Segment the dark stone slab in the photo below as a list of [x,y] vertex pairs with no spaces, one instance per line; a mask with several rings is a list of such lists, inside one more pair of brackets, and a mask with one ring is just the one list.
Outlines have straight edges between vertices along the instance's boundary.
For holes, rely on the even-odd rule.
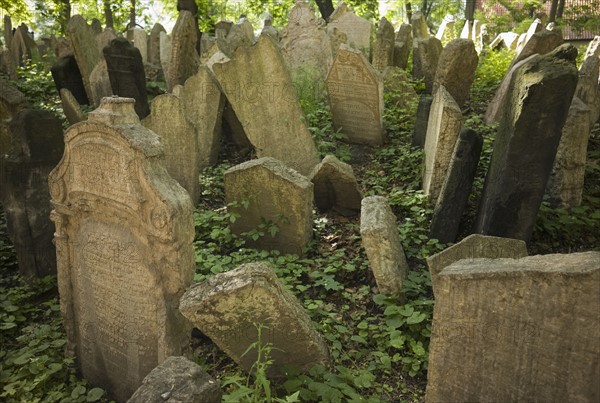
[[74,55],[71,54],[60,58],[52,65],[51,70],[52,76],[58,91],[63,88],[68,89],[73,95],[80,105],[89,104],[89,102],[81,74]]
[[421,148],[422,149],[424,148],[428,124],[429,116],[430,111],[433,100],[432,96],[427,94],[423,94],[420,98],[418,104],[415,125],[414,129],[412,142],[412,146]]

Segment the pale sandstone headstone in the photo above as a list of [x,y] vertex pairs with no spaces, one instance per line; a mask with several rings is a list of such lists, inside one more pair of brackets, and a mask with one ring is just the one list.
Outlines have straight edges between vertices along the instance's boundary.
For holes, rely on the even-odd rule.
[[465,39],[471,39],[472,41],[473,25],[472,21],[466,20],[460,35],[460,38]]
[[159,23],[155,23],[152,29],[148,42],[148,55],[147,62],[152,65],[157,66],[161,66],[161,61],[160,54],[161,50],[160,47],[160,43],[161,33],[166,33],[165,27]]
[[328,211],[332,209],[342,215],[349,216],[357,214],[360,210],[361,206],[362,194],[359,188],[352,166],[341,161],[332,155],[328,155],[314,169],[308,178],[314,185],[314,199],[316,207],[323,212]]
[[369,21],[361,17],[357,16],[351,11],[348,8],[344,2],[340,2],[332,14],[330,15],[327,27],[328,32],[332,31],[336,28],[346,34],[347,38],[347,44],[355,49],[362,51],[368,57],[370,50],[371,32],[373,28],[373,24]]
[[171,50],[168,65],[168,70],[164,70],[165,74],[168,92],[172,91],[173,87],[178,84],[184,84],[188,78],[197,73],[199,64],[199,56],[196,51],[197,37],[197,28],[195,25],[195,19],[189,11],[181,11],[172,32]]
[[91,91],[91,95],[90,100],[93,105],[99,105],[103,98],[113,95],[110,79],[108,72],[108,67],[106,62],[103,58],[92,71],[89,77],[89,87]]
[[379,22],[373,50],[372,66],[380,72],[383,72],[386,67],[393,65],[394,59],[395,34],[393,25],[383,16]]
[[332,51],[332,58],[336,55],[338,50],[343,43],[347,45],[348,41],[347,35],[336,27],[331,28],[333,29],[327,29],[327,33],[329,37]]
[[58,267],[58,285],[61,307],[67,338],[67,353],[75,355],[78,368],[90,383],[104,388],[116,400],[125,402],[140,385],[147,374],[171,355],[180,355],[188,348],[191,331],[190,325],[177,310],[179,299],[192,280],[195,268],[192,242],[194,237],[193,207],[188,195],[168,174],[163,164],[163,148],[157,135],[140,125],[131,98],[104,98],[100,107],[89,114],[89,120],[73,126],[65,133],[65,153],[61,162],[50,174],[49,185],[54,209],[51,216],[56,226],[55,238]]
[[246,47],[254,45],[256,41],[252,24],[246,19],[242,19],[241,21],[231,26],[226,38],[218,37],[217,38],[216,42],[220,50],[228,57],[232,57],[238,47]]
[[171,94],[164,94],[156,97],[153,101],[150,115],[142,121],[143,125],[159,135],[164,148],[165,155],[164,164],[171,177],[176,180],[183,188],[187,190],[194,204],[198,202],[200,193],[198,176],[200,171],[198,160],[199,155],[198,140],[194,127],[186,118],[181,100],[178,96]]
[[413,78],[424,80],[427,92],[432,93],[434,77],[438,66],[439,57],[442,52],[443,48],[441,41],[432,36],[425,39],[413,39]]
[[83,113],[79,104],[71,92],[66,88],[62,88],[60,91],[60,96],[63,109],[65,115],[67,119],[71,125],[78,123],[85,120]]
[[170,36],[165,32],[159,32],[160,54],[160,64],[165,75],[168,74],[171,57],[172,45],[172,41]]
[[293,366],[300,371],[307,371],[316,364],[325,364],[330,360],[326,344],[300,303],[285,287],[277,277],[272,267],[266,263],[251,263],[242,265],[234,270],[216,275],[200,283],[194,285],[181,297],[180,309],[184,316],[206,335],[236,362],[250,373],[257,358],[257,350],[253,348],[246,352],[250,345],[258,341],[258,333],[256,325],[263,325],[261,333],[261,343],[271,343],[272,347],[270,356],[274,363],[267,369],[267,376],[276,377],[284,375],[284,365]]
[[348,141],[352,143],[375,145],[382,145],[386,139],[382,118],[383,110],[383,81],[381,76],[370,64],[361,52],[344,45],[339,49],[327,79],[327,87],[333,118],[334,127],[348,136]]
[[138,49],[141,55],[142,59],[144,63],[148,62],[148,38],[145,30],[136,27],[127,31],[127,39],[131,42],[134,47]]
[[96,43],[100,54],[103,54],[103,51],[105,47],[109,46],[112,40],[117,38],[115,31],[109,28],[103,32],[95,37]]
[[534,54],[544,55],[552,51],[563,43],[562,32],[555,30],[551,31],[544,29],[533,34],[523,47],[521,51],[517,53],[517,54],[511,63],[511,67],[520,61],[525,59]]
[[400,68],[404,69],[407,67],[410,51],[412,47],[412,27],[408,24],[402,24],[398,30],[395,41],[394,50],[394,61],[393,65]]
[[254,147],[259,158],[267,156],[275,158],[306,176],[319,161],[316,147],[306,124],[290,77],[276,43],[268,35],[261,35],[257,44],[251,47],[240,47],[231,60],[222,56],[212,64],[212,69],[224,93],[231,104],[249,139]]
[[434,94],[439,86],[444,86],[460,107],[463,107],[470,94],[471,86],[475,78],[475,73],[478,62],[478,56],[474,44],[472,40],[459,38],[451,41],[444,47],[440,55],[433,83],[433,92]]
[[362,244],[365,250],[380,293],[391,294],[399,294],[402,289],[403,281],[408,272],[408,266],[399,235],[395,217],[386,198],[381,196],[371,196],[363,199],[361,205],[360,230]]
[[426,402],[507,402],[511,401],[570,402],[592,402],[600,400],[600,344],[597,339],[600,332],[599,308],[600,282],[600,252],[565,254],[526,257],[521,259],[476,259],[472,261],[460,261],[445,268],[438,276],[431,337]]
[[437,199],[442,186],[446,177],[454,148],[463,123],[460,107],[444,87],[440,86],[434,95],[430,111],[424,148],[424,154],[423,191],[434,204]]
[[598,88],[598,84],[600,77],[600,56],[590,55],[584,59],[579,70],[579,76],[575,95],[583,101],[590,109],[590,124],[593,126],[600,116],[600,92]]
[[67,33],[73,49],[75,58],[81,74],[88,98],[94,102],[97,106],[102,96],[111,95],[103,93],[97,100],[94,96],[95,94],[91,81],[91,76],[94,69],[102,60],[103,58],[97,46],[95,35],[85,20],[81,15],[74,15],[69,21],[67,28]]
[[313,184],[306,178],[274,158],[266,157],[252,160],[233,167],[226,171],[224,177],[226,202],[236,204],[229,207],[230,212],[239,216],[230,226],[233,233],[240,234],[255,230],[259,230],[259,226],[264,223],[274,223],[279,230],[273,235],[264,230],[265,235],[257,240],[248,239],[247,244],[260,249],[273,250],[278,250],[282,253],[302,254],[302,250],[312,238],[312,228],[313,214],[312,210],[313,194]]

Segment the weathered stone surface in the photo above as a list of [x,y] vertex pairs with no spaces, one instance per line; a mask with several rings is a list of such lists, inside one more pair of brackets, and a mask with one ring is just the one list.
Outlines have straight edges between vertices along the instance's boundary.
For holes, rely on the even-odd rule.
[[91,22],[90,27],[92,31],[95,35],[99,35],[102,31],[102,23],[97,18],[93,18]]
[[578,97],[574,96],[563,128],[552,171],[545,191],[554,207],[569,208],[580,206],[582,200],[588,143],[591,130],[590,119],[591,110]]
[[140,54],[142,59],[142,63],[146,63],[148,60],[148,38],[146,33],[143,29],[135,27],[137,28],[128,29],[127,34],[127,38],[135,48],[137,48]]
[[260,225],[266,222],[275,224],[279,230],[273,235],[264,230],[266,235],[256,240],[249,239],[247,244],[260,249],[273,250],[278,250],[283,253],[292,253],[301,255],[303,249],[312,238],[312,220],[313,184],[306,178],[274,158],[266,157],[255,160],[251,160],[233,167],[225,172],[225,194],[227,204],[236,203],[228,209],[241,217],[229,225],[233,233],[240,234],[254,230],[258,230]]
[[70,55],[58,59],[51,67],[51,73],[58,91],[64,88],[69,90],[81,105],[89,103],[86,91],[80,71],[74,56]]
[[428,128],[428,125],[431,108],[433,101],[433,97],[428,94],[422,94],[419,99],[417,108],[416,117],[413,135],[412,140],[412,146],[417,147],[423,149],[425,145],[426,136]]
[[339,48],[343,44],[347,45],[348,41],[347,35],[336,27],[331,28],[333,29],[328,29],[327,33],[329,37],[332,51],[332,56],[335,57]]
[[589,57],[591,56],[600,57],[600,36],[596,35],[593,40],[589,43],[584,56],[584,59]]
[[[102,56],[98,49],[94,33],[88,25],[84,18],[80,15],[74,15],[69,21],[67,28],[67,33],[73,49],[75,58],[81,75],[88,99],[94,100],[94,93],[90,79],[92,72],[102,59]],[[75,94],[71,88],[69,89]],[[98,105],[98,103],[93,104]]]
[[284,365],[291,365],[303,371],[309,370],[313,365],[326,363],[329,359],[327,346],[318,332],[300,303],[285,287],[277,277],[271,266],[266,263],[251,263],[242,265],[234,270],[216,275],[191,287],[181,299],[180,310],[196,327],[209,337],[225,352],[247,371],[251,371],[252,366],[257,359],[257,352],[255,347],[245,354],[250,345],[258,341],[258,333],[255,324],[266,326],[261,333],[261,343],[272,343],[271,357],[274,364],[267,369],[267,376],[272,377],[283,375]]
[[247,19],[243,18],[237,23],[232,25],[228,33],[226,38],[218,36],[216,42],[220,51],[221,51],[228,57],[232,57],[236,50],[240,47],[248,47],[253,45],[256,41],[252,24]]
[[490,44],[490,48],[495,50],[499,50],[503,47],[515,50],[516,48],[519,35],[513,32],[501,32]]
[[227,142],[231,143],[240,151],[242,155],[249,155],[253,149],[252,145],[247,136],[241,123],[237,117],[230,103],[226,100],[223,110],[222,119],[222,133]]
[[412,31],[412,35],[415,40],[420,39],[426,39],[430,36],[429,29],[426,22],[425,17],[420,11],[417,11],[412,14],[411,21]]
[[6,14],[3,18],[3,31],[4,43],[6,47],[6,48],[10,49],[11,47],[12,35],[13,37],[12,30],[12,21],[10,15]]
[[25,24],[21,24],[16,30],[13,36],[10,49],[14,59],[18,65],[24,66],[27,60],[39,60],[39,52],[37,44],[30,35],[28,28]]
[[[188,11],[181,11],[172,32],[171,51],[171,55],[168,64],[168,70],[164,70],[167,84],[167,89],[170,93],[176,84],[184,84],[188,78],[197,73],[199,64],[199,56],[196,50],[197,34],[197,28],[193,15]],[[163,70],[166,65],[163,64]]]
[[269,14],[268,14],[264,21],[264,25],[261,34],[265,34],[271,36],[275,42],[279,42],[281,38],[279,31],[274,27],[272,25],[273,21],[273,17]]
[[316,166],[308,178],[314,185],[314,199],[316,207],[323,212],[328,211],[332,209],[341,215],[348,216],[358,214],[361,208],[362,194],[359,187],[351,165],[345,163],[339,160],[333,155],[329,155],[324,158],[320,164]]
[[575,48],[571,45],[563,45],[549,55],[543,56],[539,55],[522,65],[513,75],[496,138],[490,165],[487,173],[476,224],[476,232],[486,234],[528,240],[531,234],[560,140],[561,133],[577,83],[577,70],[573,62],[576,56]]
[[60,37],[56,39],[56,54],[58,58],[67,57],[65,56],[73,55],[74,53],[73,48],[71,43],[68,39],[61,37]]
[[109,28],[108,29],[95,37],[96,43],[100,54],[102,55],[105,47],[110,46],[111,41],[117,38],[115,31]]
[[435,203],[438,197],[447,174],[455,145],[462,127],[462,114],[459,106],[443,86],[440,86],[434,94],[428,121],[424,149],[425,156],[423,178],[423,189],[424,193]]
[[469,96],[471,86],[474,80],[478,61],[478,56],[474,44],[472,40],[459,38],[451,41],[444,47],[440,55],[433,83],[433,92],[435,92],[440,85],[444,86],[460,107],[464,105]]
[[590,109],[590,124],[593,126],[600,116],[600,91],[598,86],[600,71],[600,56],[590,55],[584,59],[579,70],[579,76],[575,96],[582,100]]
[[383,71],[384,91],[387,96],[390,103],[405,111],[405,115],[408,117],[412,117],[416,116],[418,101],[419,103],[419,97],[413,86],[408,73],[404,69],[397,67],[388,67]]
[[439,275],[436,293],[429,358],[428,383],[425,402],[468,401],[486,402],[531,401],[556,402],[591,402],[600,400],[600,384],[596,381],[600,376],[598,335],[600,331],[598,296],[600,292],[600,252],[588,252],[565,255],[560,254],[527,257],[518,260],[508,259],[461,261],[445,268]]
[[195,128],[198,145],[198,166],[200,170],[217,163],[221,137],[222,117],[225,99],[221,92],[211,71],[205,66],[201,66],[196,74],[188,79],[185,83],[181,91],[181,99],[186,118]]
[[0,77],[0,156],[6,153],[11,149],[16,149],[20,146],[14,143],[15,138],[13,137],[9,128],[10,120],[19,112],[29,106],[29,104],[23,93],[22,93],[5,80]]
[[0,50],[0,71],[6,74],[10,80],[18,80],[17,69],[17,65],[9,49],[5,48]]
[[125,38],[117,38],[112,41],[109,47],[104,48],[104,57],[106,61],[112,92],[117,96],[135,99],[135,110],[141,120],[150,113],[147,94],[145,73],[143,61],[139,48],[135,47]]
[[222,394],[218,383],[197,364],[182,356],[178,357],[173,356],[168,358],[161,364],[151,371],[144,379],[142,384],[126,403],[220,403]]
[[103,58],[96,66],[93,70],[89,77],[89,83],[91,92],[91,96],[90,100],[93,105],[99,105],[101,101],[104,97],[110,97],[113,93],[110,78],[108,74],[108,67],[106,62]]
[[323,20],[315,16],[313,12],[305,2],[301,0],[296,2],[289,14],[288,23],[281,32],[281,52],[285,62],[293,77],[301,76],[306,77],[311,81],[324,82],[333,60],[331,44],[325,28],[325,24]]
[[155,23],[151,31],[148,43],[148,57],[147,62],[152,65],[161,66],[161,62],[160,53],[161,52],[160,45],[160,41],[161,33],[166,33],[165,28],[159,23]]
[[470,193],[481,153],[483,142],[481,135],[471,129],[463,128],[460,133],[453,152],[452,158],[449,165],[447,174],[434,209],[431,225],[431,238],[437,239],[442,243],[454,242],[458,234],[459,227],[463,213],[467,205],[468,198]]
[[393,25],[383,16],[379,22],[379,23],[373,50],[372,66],[380,72],[383,72],[386,67],[393,65],[394,59],[395,34]]
[[349,142],[353,143],[373,145],[382,145],[386,139],[382,121],[383,107],[383,81],[380,75],[370,64],[361,52],[344,45],[339,49],[327,79],[328,92],[333,118],[334,127],[347,135]]
[[60,96],[63,110],[65,115],[67,119],[71,125],[78,123],[86,119],[85,118],[79,104],[71,92],[66,88],[62,88],[60,91]]
[[434,37],[430,37],[425,39],[413,39],[413,78],[418,79],[424,79],[427,93],[432,93],[434,79],[437,68],[440,55],[442,53],[443,47],[441,41]]
[[198,176],[200,171],[198,160],[199,156],[198,143],[198,138],[194,127],[186,118],[183,105],[178,96],[171,94],[158,95],[153,101],[151,114],[141,122],[146,127],[159,135],[164,148],[165,154],[164,164],[171,177],[177,181],[189,194],[193,203],[196,204],[199,200],[200,193]]
[[56,226],[55,238],[58,267],[58,284],[62,314],[67,336],[67,352],[76,356],[78,368],[86,379],[108,391],[113,399],[124,402],[141,385],[144,376],[170,356],[179,355],[188,347],[191,330],[190,325],[177,310],[179,299],[192,280],[195,268],[192,242],[194,237],[193,207],[188,195],[168,174],[163,163],[163,148],[157,135],[141,126],[133,106],[133,98],[104,98],[100,107],[89,114],[89,120],[73,126],[65,133],[65,156],[48,177],[53,208],[51,217]]
[[538,32],[537,32],[531,36],[522,49],[513,60],[511,64],[511,67],[520,61],[525,59],[534,54],[544,55],[550,52],[562,44],[563,40],[561,32],[556,30],[551,31],[544,29]]
[[[48,187],[48,174],[62,157],[64,147],[61,121],[45,110],[23,109],[13,115],[8,124],[8,134],[11,138],[9,148],[0,150],[0,180],[1,186],[0,197],[6,216],[7,231],[15,249],[20,274],[26,278],[41,277],[56,273],[56,252],[53,243],[54,227],[49,217],[51,208]],[[11,113],[7,110],[2,110],[2,117],[9,117]]]
[[362,244],[366,251],[367,256],[380,293],[391,294],[400,294],[403,282],[408,272],[408,266],[399,235],[395,217],[386,198],[381,196],[371,196],[363,199],[361,205],[360,231]]
[[172,47],[172,41],[170,36],[168,36],[166,32],[162,32],[159,34],[160,50],[160,62],[165,76],[168,74],[171,57]]
[[412,47],[412,27],[408,24],[402,24],[398,30],[396,36],[394,48],[393,65],[400,68],[404,69],[407,67],[410,50]]
[[356,16],[353,12],[349,10],[347,6],[344,2],[340,2],[329,18],[329,22],[327,25],[327,30],[330,34],[335,28],[346,34],[348,45],[353,48],[362,51],[364,55],[368,56],[370,52],[370,48],[371,32],[373,28],[373,24],[369,21],[361,17]]
[[239,48],[232,60],[224,57],[212,64],[212,69],[224,93],[231,104],[248,137],[255,149],[258,157],[270,156],[277,159],[306,176],[319,161],[316,148],[306,124],[288,72],[276,44],[271,37],[263,35],[255,46]]

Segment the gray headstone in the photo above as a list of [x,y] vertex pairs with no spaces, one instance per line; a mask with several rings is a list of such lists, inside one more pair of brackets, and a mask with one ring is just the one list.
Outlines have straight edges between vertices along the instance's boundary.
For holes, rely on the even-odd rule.
[[92,71],[89,77],[89,84],[91,92],[91,96],[90,100],[92,104],[98,106],[104,97],[108,97],[113,95],[111,81],[108,72],[108,67],[106,62],[103,57],[101,60]]
[[473,41],[466,39],[456,39],[449,42],[443,49],[440,55],[433,83],[433,93],[440,85],[444,86],[460,107],[462,108],[469,97],[471,86],[475,78],[475,73],[478,62],[478,56]]
[[[167,89],[170,93],[176,84],[184,84],[188,78],[197,73],[199,64],[199,56],[196,51],[197,35],[197,27],[195,24],[195,19],[189,11],[181,11],[172,32],[171,51],[171,55],[168,64],[168,70],[164,70],[166,78]],[[165,68],[163,63],[163,69]]]
[[137,28],[128,29],[127,34],[127,39],[131,42],[134,47],[138,49],[141,55],[143,63],[146,63],[148,58],[148,38],[146,33],[143,29],[135,27]]
[[394,58],[393,65],[400,68],[404,69],[407,67],[410,51],[412,47],[412,27],[408,24],[402,24],[398,30],[395,41],[394,50]]
[[329,22],[327,25],[327,30],[330,34],[336,27],[340,31],[346,34],[348,46],[361,51],[367,58],[370,52],[371,33],[373,29],[373,24],[369,21],[361,17],[357,16],[351,11],[348,8],[344,2],[340,2],[334,11],[329,17]]
[[160,42],[161,32],[167,33],[165,29],[160,23],[155,23],[153,27],[149,38],[148,47],[148,57],[147,62],[152,65],[161,66],[160,53]]
[[380,72],[385,71],[385,68],[394,64],[395,33],[393,25],[383,16],[379,22],[379,23],[373,50],[372,66]]
[[429,37],[425,39],[413,39],[413,78],[418,79],[423,79],[428,93],[432,93],[434,77],[437,69],[439,58],[443,48],[441,41],[434,37]]
[[551,31],[544,29],[532,35],[523,48],[515,57],[511,63],[511,67],[520,61],[525,59],[534,54],[544,55],[552,51],[563,43],[563,38],[561,32],[555,30]]
[[324,158],[320,164],[315,167],[312,173],[308,177],[314,185],[314,199],[316,207],[323,213],[332,209],[342,215],[347,216],[355,215],[360,212],[362,195],[351,165],[338,160],[335,156],[329,155]]
[[101,54],[103,54],[103,51],[105,47],[110,46],[111,41],[117,38],[115,31],[109,28],[108,29],[95,37],[97,46],[100,53]]
[[[94,92],[90,81],[90,77],[95,67],[99,64],[102,59],[102,55],[98,49],[94,33],[81,15],[74,15],[69,21],[67,28],[67,33],[73,49],[75,58],[85,87],[88,99],[93,101],[94,97]],[[98,105],[98,103],[93,104]]]
[[412,140],[412,146],[417,147],[423,149],[425,145],[426,135],[427,134],[429,117],[433,100],[432,96],[428,94],[421,94],[417,107],[416,118]]

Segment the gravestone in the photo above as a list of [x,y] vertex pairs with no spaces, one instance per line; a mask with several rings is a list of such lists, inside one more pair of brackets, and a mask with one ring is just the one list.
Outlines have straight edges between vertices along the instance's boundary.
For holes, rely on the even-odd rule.
[[302,76],[307,77],[308,81],[324,82],[333,60],[332,50],[330,40],[327,34],[324,21],[316,17],[313,12],[303,0],[298,0],[290,11],[287,24],[281,32],[281,52],[285,62],[293,77]]
[[12,30],[12,21],[10,15],[6,14],[5,16],[4,14],[3,21],[4,25],[3,26],[4,30],[3,31],[4,43],[7,49],[11,50],[11,43],[13,35]]
[[62,88],[60,91],[60,95],[63,111],[70,125],[78,123],[86,119],[85,118],[79,104],[71,92],[66,88]]
[[398,30],[395,41],[394,48],[394,60],[393,65],[400,68],[404,69],[407,67],[410,51],[412,47],[412,27],[408,24],[402,24]]
[[515,57],[511,63],[511,67],[520,61],[525,59],[534,54],[544,55],[552,51],[563,43],[563,38],[561,32],[556,30],[551,31],[544,29],[532,35],[523,48]]
[[198,166],[200,170],[213,165],[217,163],[221,140],[222,116],[225,100],[211,71],[205,66],[201,66],[196,74],[188,79],[185,83],[181,91],[181,99],[185,115],[188,121],[193,125],[196,132],[198,147]]
[[590,108],[574,95],[563,129],[553,166],[546,189],[547,194],[553,207],[570,208],[581,206],[584,186],[585,166],[586,165],[588,144],[591,130],[590,118],[591,112]]
[[473,21],[467,20],[466,20],[460,35],[460,38],[465,39],[471,39],[472,41],[473,25]]
[[383,71],[384,92],[387,96],[388,102],[398,108],[403,110],[406,116],[411,118],[416,116],[418,101],[419,103],[419,97],[414,89],[408,72],[401,68],[397,67],[388,67]]
[[459,106],[443,86],[440,85],[433,97],[427,128],[427,132],[424,147],[423,191],[434,204],[440,193],[443,184],[447,175],[452,156],[462,125],[462,114]]
[[98,34],[102,33],[102,26],[101,22],[97,18],[93,18],[90,25],[91,30],[93,31],[95,35],[100,35]]
[[279,31],[274,27],[272,26],[273,20],[273,16],[269,14],[268,13],[264,21],[264,25],[261,34],[265,34],[271,36],[274,40],[275,42],[279,42],[281,38]]
[[172,47],[172,41],[170,36],[168,36],[166,32],[160,32],[159,36],[160,48],[160,62],[163,72],[165,76],[168,74],[171,57]]
[[593,39],[593,40],[589,42],[584,58],[585,59],[591,56],[600,57],[600,36],[596,35]]
[[425,93],[420,96],[417,108],[416,117],[411,146],[416,147],[423,149],[425,145],[426,136],[428,128],[428,125],[431,108],[433,101],[433,97],[430,95]]
[[408,265],[400,239],[396,222],[396,218],[392,211],[386,198],[381,196],[371,196],[363,199],[361,205],[360,230],[362,244],[365,250],[380,293],[389,294],[399,294],[402,289],[403,282],[408,272]]
[[384,71],[386,67],[393,65],[394,59],[395,34],[393,25],[384,17],[382,17],[379,23],[373,50],[372,66],[380,72]]
[[[95,99],[90,78],[93,70],[102,61],[102,54],[98,51],[95,35],[85,20],[81,15],[76,15],[70,18],[67,27],[67,34],[73,48],[75,58],[81,75],[88,99],[98,105],[99,99]],[[101,94],[104,96],[110,94]],[[75,94],[71,89],[69,88]]]
[[127,40],[129,40],[134,47],[138,49],[142,59],[142,63],[146,63],[148,59],[148,38],[144,30],[138,27],[127,30]]
[[340,129],[346,135],[349,142],[358,144],[381,145],[386,141],[382,118],[383,110],[383,81],[381,76],[370,64],[361,52],[344,45],[339,49],[327,79],[327,87],[333,118],[333,124],[336,129]]
[[459,226],[471,191],[483,144],[483,139],[480,134],[470,129],[463,128],[460,133],[454,149],[448,169],[448,173],[440,191],[440,195],[435,206],[431,223],[430,237],[437,239],[442,243],[454,242],[458,234]]
[[327,27],[327,31],[331,34],[335,28],[346,34],[348,46],[361,51],[366,56],[368,56],[370,52],[371,33],[374,25],[369,21],[361,17],[357,16],[351,11],[348,8],[344,2],[340,2],[334,11],[329,17]]
[[348,41],[347,36],[344,32],[340,31],[336,26],[332,29],[327,31],[330,41],[332,52],[332,58],[336,55],[338,50],[342,44],[347,44]]
[[107,30],[101,33],[95,37],[97,46],[100,53],[102,55],[105,47],[110,46],[112,40],[116,39],[118,37],[117,36],[114,30],[110,28],[107,28]]
[[513,75],[496,138],[479,208],[475,232],[519,239],[529,241],[560,140],[561,133],[577,83],[577,70],[574,64],[577,52],[573,45],[564,45],[547,55],[534,57],[520,67]]
[[212,69],[222,89],[243,127],[259,158],[267,156],[275,158],[304,175],[308,174],[319,161],[316,148],[307,126],[292,82],[276,43],[268,36],[262,35],[255,46],[239,48],[232,59],[222,57],[212,64]]
[[108,72],[108,66],[104,57],[95,67],[89,77],[89,83],[92,94],[90,100],[92,104],[98,106],[103,98],[113,95],[113,93],[110,78]]
[[25,24],[21,24],[16,30],[12,38],[10,50],[17,65],[24,66],[27,60],[39,60],[39,53],[37,44],[30,35],[27,27]]
[[199,64],[199,57],[196,50],[197,34],[197,26],[195,26],[194,18],[189,11],[181,11],[172,32],[171,51],[171,55],[168,64],[168,70],[164,70],[167,84],[167,89],[170,93],[176,84],[184,84],[188,78],[197,73]]
[[361,206],[362,194],[359,188],[352,166],[341,161],[332,155],[328,155],[314,169],[308,178],[314,185],[314,199],[317,209],[322,212],[333,210],[342,215],[347,216],[356,215],[360,210]]
[[420,10],[412,13],[411,19],[412,35],[414,40],[421,39],[426,39],[430,37],[429,29],[427,25],[425,17]]
[[240,234],[259,229],[260,225],[265,223],[277,225],[278,231],[273,234],[264,229],[265,235],[257,240],[248,239],[247,245],[260,249],[271,250],[278,250],[282,253],[289,253],[301,255],[304,248],[312,238],[312,228],[313,214],[312,210],[313,194],[313,184],[306,178],[274,158],[266,157],[237,165],[227,170],[224,176],[226,201],[228,205],[235,202],[235,205],[228,207],[229,212],[237,214],[239,218],[229,226],[234,234]]
[[135,98],[135,110],[141,120],[151,112],[148,104],[145,73],[143,59],[138,48],[133,46],[126,38],[117,38],[112,41],[109,47],[104,48],[104,57],[106,61],[112,92],[114,94],[120,97]]
[[[526,33],[525,45],[528,42],[534,34],[542,30],[543,28],[541,20],[537,17],[530,25]],[[519,49],[517,51],[519,52],[523,49]]]
[[70,55],[58,59],[51,67],[51,73],[58,91],[64,88],[68,89],[73,95],[79,104],[86,105],[89,103],[86,91],[80,71],[74,56]]
[[0,50],[0,71],[4,72],[10,80],[18,80],[17,69],[17,65],[9,49],[5,48]]
[[227,37],[223,38],[218,36],[216,42],[220,51],[221,51],[228,57],[232,57],[238,47],[245,47],[252,46],[256,41],[254,34],[252,24],[245,18],[239,22],[232,25],[227,35]]
[[193,126],[186,118],[181,100],[178,96],[171,94],[158,95],[153,101],[151,114],[141,122],[147,128],[158,134],[164,147],[165,155],[164,164],[170,176],[178,182],[189,194],[194,205],[199,202],[200,191],[198,178],[200,171],[198,160],[199,153],[197,136]]
[[427,93],[432,93],[434,79],[437,68],[440,55],[442,53],[443,47],[441,41],[434,37],[429,37],[425,39],[413,39],[413,78],[425,80],[424,81]]
[[291,294],[277,277],[272,267],[266,263],[249,263],[227,272],[218,274],[192,286],[181,299],[180,310],[194,325],[206,335],[237,363],[250,373],[254,371],[253,365],[257,359],[257,349],[253,348],[246,352],[250,345],[258,341],[258,333],[255,323],[265,326],[261,332],[261,344],[272,343],[270,357],[273,361],[265,373],[269,377],[279,377],[285,374],[285,365],[292,366],[303,372],[318,364],[325,364],[330,360],[327,346],[299,301]]
[[165,28],[159,23],[155,23],[153,27],[149,38],[148,45],[148,57],[147,62],[154,66],[161,66],[160,53],[160,41],[161,33],[166,33]]
[[55,238],[58,267],[58,285],[62,314],[67,337],[67,353],[75,355],[78,369],[90,383],[109,391],[110,397],[119,401],[126,401],[140,385],[147,374],[170,356],[182,354],[189,346],[191,327],[176,309],[179,299],[192,280],[195,266],[192,242],[194,235],[193,207],[188,195],[168,174],[163,163],[163,148],[157,135],[140,125],[133,106],[134,99],[113,97],[103,99],[101,106],[89,114],[89,119],[68,129],[65,135],[65,156],[49,176],[50,192],[54,209],[51,216],[56,226]]
[[433,94],[440,85],[444,86],[460,107],[463,107],[469,96],[472,83],[473,83],[478,62],[478,56],[473,41],[466,39],[456,39],[449,42],[443,49],[440,55],[433,83]]
[[9,123],[16,114],[29,106],[29,104],[23,93],[18,90],[6,80],[0,78],[0,156],[8,152],[9,149],[18,148],[18,146],[13,143],[14,138],[11,134],[9,127]]
[[516,48],[519,35],[513,32],[503,32],[498,34],[494,40],[490,44],[490,48],[494,50],[498,50],[504,47],[507,49],[515,50]]
[[590,55],[584,59],[579,70],[578,81],[575,96],[577,97],[590,108],[590,126],[597,122],[600,115],[600,91],[598,87],[600,71],[600,56]]
[[425,402],[488,402],[530,401],[551,402],[591,402],[600,400],[600,375],[598,335],[600,331],[598,296],[600,292],[600,252],[533,256],[520,259],[477,259],[470,261],[460,261],[447,267],[439,274],[436,287],[431,340],[429,350],[428,382]]
[[208,374],[196,363],[182,356],[178,357],[173,356],[168,358],[161,364],[151,371],[144,379],[142,384],[126,403],[208,403],[220,403],[222,395],[219,383]]
[[[61,121],[48,111],[43,110],[23,109],[16,113],[8,123],[8,134],[11,138],[10,147],[0,150],[0,181],[1,185],[0,196],[6,217],[7,232],[15,248],[20,275],[28,279],[56,274],[56,252],[53,244],[54,226],[49,218],[51,208],[48,187],[48,174],[62,157],[64,147]],[[9,112],[3,110],[1,114],[4,118]]]
[[67,39],[63,37],[58,37],[56,40],[56,56],[59,58],[69,56],[74,54],[73,48],[70,41]]

